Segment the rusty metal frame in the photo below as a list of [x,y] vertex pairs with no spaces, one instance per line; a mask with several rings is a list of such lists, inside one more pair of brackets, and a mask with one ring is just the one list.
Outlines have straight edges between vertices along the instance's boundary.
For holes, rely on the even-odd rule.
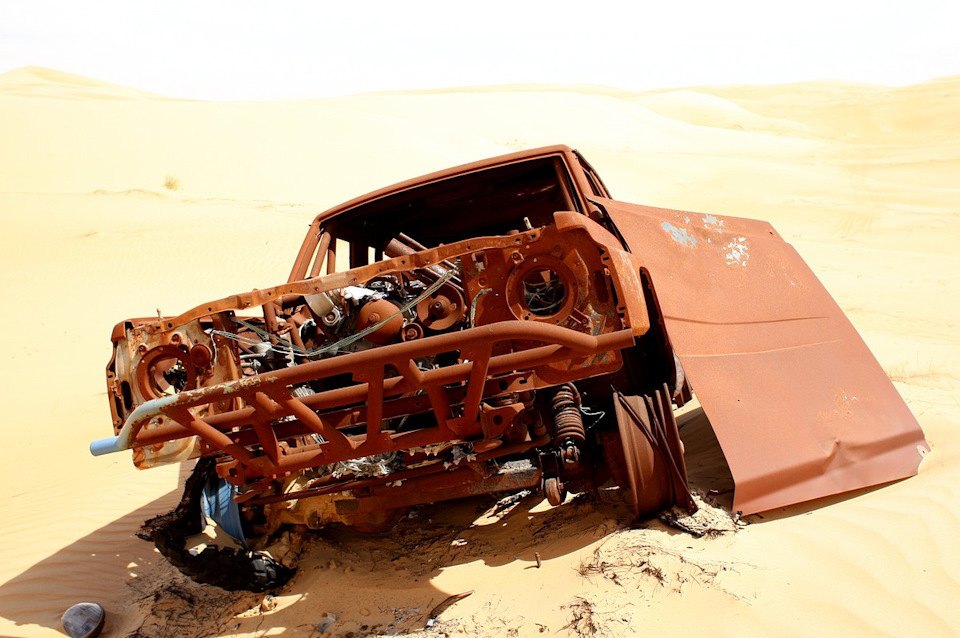
[[[282,302],[287,296],[310,295],[359,284],[377,276],[419,269],[427,269],[439,263],[481,250],[513,248],[518,251],[539,240],[548,229],[535,229],[506,237],[502,236],[478,237],[436,247],[315,278],[299,280],[272,287],[234,295],[196,306],[180,315],[151,322],[147,327],[148,331],[158,333],[170,331],[190,321],[224,311],[245,311],[271,303]],[[555,216],[557,230],[561,232],[582,230],[603,253],[602,257],[609,266],[615,283],[627,287],[622,301],[625,321],[634,326],[636,334],[642,334],[648,327],[642,295],[638,298],[635,293],[640,291],[638,275],[619,241],[599,225],[579,213],[558,211]],[[324,241],[318,234],[317,242]],[[328,266],[334,262],[327,258]]]
[[[502,279],[526,259],[536,265],[543,250],[556,250],[562,245],[573,254],[593,253],[593,270],[580,268],[576,288],[596,295],[594,276],[605,276],[617,302],[608,302],[610,317],[606,324],[565,327],[552,323],[553,317],[513,319],[506,310],[493,314],[484,325],[304,363],[292,367],[189,390],[145,401],[116,424],[116,436],[90,444],[94,455],[128,449],[160,452],[163,443],[197,436],[200,454],[222,453],[233,459],[219,463],[218,472],[238,486],[340,461],[453,441],[498,438],[516,414],[514,406],[488,406],[483,400],[614,372],[622,366],[619,351],[633,346],[635,338],[650,328],[638,277],[627,254],[612,235],[581,214],[557,212],[553,226],[507,236],[480,237],[396,257],[342,272],[230,297],[198,306],[177,317],[152,321],[141,327],[154,348],[169,348],[179,329],[203,320],[225,325],[234,311],[263,306],[264,322],[273,334],[277,325],[275,307],[287,298],[358,284],[380,275],[426,269],[467,255],[499,255],[503,264],[487,263],[486,270],[466,278],[471,296],[479,295],[485,276]],[[397,417],[431,412],[437,425],[404,432],[386,432],[384,424]],[[349,374],[349,383],[302,397],[293,396],[292,387]],[[429,370],[418,369],[415,359],[457,351],[459,363]],[[329,252],[333,239],[327,234],[319,239],[318,255]],[[216,334],[209,345],[215,350],[229,346]],[[312,273],[320,271],[329,258],[314,263]],[[114,341],[123,339],[124,330],[115,330]],[[150,461],[136,463],[148,468]]]
[[[910,476],[929,447],[917,422],[852,325],[797,253],[767,223],[640,206],[611,200],[595,171],[569,146],[551,146],[462,165],[380,189],[323,212],[314,219],[286,284],[203,304],[177,317],[123,322],[114,329],[115,358],[108,367],[108,388],[113,394],[115,436],[90,444],[94,455],[132,448],[138,468],[215,452],[232,459],[218,464],[218,473],[238,485],[252,485],[243,496],[253,503],[290,497],[263,492],[282,475],[347,459],[447,442],[484,440],[481,460],[546,444],[533,428],[525,440],[507,439],[502,424],[526,409],[518,397],[524,391],[616,372],[623,361],[620,352],[650,330],[649,317],[655,317],[659,346],[676,356],[710,419],[736,480],[735,508],[751,513]],[[579,291],[609,290],[613,301],[591,317],[571,312],[575,325],[552,325],[549,317],[518,316],[516,303],[492,310],[467,329],[300,364],[293,367],[238,379],[241,359],[199,379],[188,374],[188,390],[165,397],[149,392],[128,401],[122,384],[134,370],[141,386],[151,369],[135,367],[152,348],[158,361],[180,358],[179,331],[206,340],[204,329],[221,330],[239,313],[261,308],[270,341],[281,344],[279,312],[307,296],[364,283],[380,275],[417,271],[424,281],[433,281],[457,259],[468,255],[456,284],[462,296],[475,301],[491,290],[516,297],[523,268],[550,262],[566,286],[575,279]],[[368,264],[369,245],[349,245],[352,270],[336,273],[338,217],[371,202],[443,180],[466,177],[520,162],[552,159],[569,211],[555,213],[553,224],[508,236],[478,237],[432,248],[402,241],[402,255]],[[509,478],[486,475],[483,466],[469,466],[440,476],[441,463],[403,470],[404,489],[390,491],[387,478],[318,479],[305,492],[310,496],[357,488],[371,498],[362,507],[376,510],[424,498],[413,492],[434,485],[448,498],[511,483]],[[542,239],[560,251],[592,245],[594,257],[570,270],[548,253],[530,248]],[[405,431],[389,431],[394,418],[431,413],[436,424]],[[456,351],[458,362],[422,371],[414,358]],[[490,286],[480,275],[485,250],[493,250],[500,261]],[[294,396],[295,386],[336,377],[337,381],[308,396]],[[228,345],[215,336],[198,350],[200,355]],[[643,417],[621,406],[621,421],[640,422]],[[657,411],[666,422],[669,400],[665,390]],[[293,345],[303,349],[298,332],[283,324]],[[511,394],[510,405],[484,402]],[[784,369],[799,371],[784,384]],[[165,443],[177,440],[185,445],[165,450]],[[539,476],[534,471],[521,480],[533,483]],[[114,375],[114,362],[126,369]]]
[[288,281],[293,283],[318,274],[324,260],[320,244],[326,241],[326,245],[328,273],[332,273],[335,262],[336,240],[330,241],[323,238],[329,235],[323,232],[324,226],[336,217],[347,214],[352,208],[428,184],[521,162],[545,158],[554,157],[559,182],[573,210],[585,212],[593,218],[597,208],[582,195],[593,192],[589,181],[580,163],[580,157],[571,147],[564,145],[555,145],[509,154],[449,168],[382,188],[322,212],[314,219],[294,262]]
[[[228,466],[228,478],[241,485],[257,478],[272,476],[347,459],[478,436],[481,398],[549,385],[538,380],[536,369],[551,363],[627,348],[634,343],[629,329],[593,336],[553,325],[513,320],[335,357],[148,401],[135,409],[116,436],[91,443],[91,451],[96,455],[197,435],[209,449],[230,454],[238,463]],[[436,427],[398,433],[382,431],[385,413],[395,417],[399,411],[387,399],[418,394],[438,421]],[[346,435],[316,411],[365,401],[360,418],[367,424],[364,434]],[[324,442],[299,450],[284,447],[275,427],[292,415],[310,433],[321,436]],[[299,398],[291,395],[290,386],[348,373],[352,374],[356,384]],[[421,372],[412,362],[415,358],[457,350],[470,361]],[[240,397],[247,406],[241,409],[203,418],[190,411],[216,401]],[[492,357],[494,344],[513,340],[536,341],[545,345]],[[237,431],[252,427],[263,455],[258,455],[236,441]],[[466,396],[458,400],[463,414],[453,416],[450,384],[466,383]],[[514,376],[502,386],[496,376],[527,368],[531,369],[529,376]],[[160,414],[174,421],[151,429],[144,427]],[[592,376],[606,371],[597,367],[575,377]],[[491,376],[497,390],[486,394]],[[387,369],[397,370],[399,376],[387,376]]]
[[[262,496],[255,489],[238,497],[238,501],[254,505],[262,505],[297,499],[329,495],[343,492],[365,490],[363,500],[378,503],[362,506],[365,511],[373,511],[455,498],[467,495],[477,495],[501,490],[491,488],[500,482],[496,471],[491,471],[487,463],[507,456],[521,454],[533,448],[548,444],[551,440],[548,434],[525,442],[505,444],[487,452],[476,454],[473,460],[460,463],[454,468],[447,467],[442,463],[434,463],[382,476],[358,478],[344,481],[330,475],[311,481],[310,487],[300,490]],[[539,483],[542,473],[538,467],[526,477],[535,479],[528,484],[517,484],[516,477],[502,476],[505,489],[522,489]],[[377,500],[379,489],[402,480],[404,490],[390,490],[388,494],[381,497],[391,500]],[[476,484],[473,479],[480,479],[481,484]],[[443,492],[447,492],[448,496],[439,496]],[[430,494],[424,499],[425,492]]]

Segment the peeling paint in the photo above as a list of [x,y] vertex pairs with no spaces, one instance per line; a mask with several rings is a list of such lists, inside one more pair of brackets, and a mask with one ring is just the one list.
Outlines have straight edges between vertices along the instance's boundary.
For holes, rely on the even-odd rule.
[[689,232],[685,229],[678,228],[668,222],[664,221],[661,225],[664,230],[670,234],[672,239],[676,242],[691,247],[695,247],[698,243],[696,238],[689,234]]
[[722,230],[725,224],[724,220],[720,219],[715,216],[711,214],[706,214],[703,218],[704,227],[708,230],[714,230],[718,231]]
[[727,265],[737,265],[745,267],[749,258],[749,248],[745,237],[736,237],[733,241],[729,242],[723,249],[727,251],[725,255]]

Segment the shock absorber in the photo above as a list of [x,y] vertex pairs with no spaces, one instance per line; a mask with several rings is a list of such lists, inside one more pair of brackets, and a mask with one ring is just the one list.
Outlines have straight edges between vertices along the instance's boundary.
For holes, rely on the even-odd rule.
[[580,396],[575,386],[570,382],[559,387],[551,402],[554,420],[555,430],[554,444],[559,450],[564,462],[573,464],[579,462],[580,448],[587,438],[580,409]]

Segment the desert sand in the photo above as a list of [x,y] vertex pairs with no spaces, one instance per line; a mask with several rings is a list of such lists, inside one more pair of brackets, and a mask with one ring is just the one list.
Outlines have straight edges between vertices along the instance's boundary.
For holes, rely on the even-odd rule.
[[[453,593],[474,592],[439,615],[432,635],[505,636],[632,635],[713,636],[947,636],[960,634],[960,320],[960,117],[960,75],[899,89],[830,81],[777,86],[700,87],[639,94],[592,86],[509,86],[365,95],[313,101],[218,103],[172,99],[45,69],[30,68],[0,75],[0,284],[5,360],[0,376],[4,408],[0,454],[0,636],[58,636],[62,611],[86,599],[106,607],[108,636],[290,636],[353,635],[412,632],[424,627],[431,609]],[[659,206],[765,219],[798,249],[850,317],[921,423],[932,449],[915,477],[887,486],[748,517],[736,532],[698,539],[655,522],[634,526],[616,490],[551,508],[537,498],[472,500],[421,509],[390,535],[362,538],[332,529],[308,543],[298,576],[272,599],[197,586],[180,575],[147,543],[132,536],[142,522],[176,504],[184,467],[136,471],[127,454],[93,458],[86,444],[111,433],[104,378],[111,326],[124,317],[180,312],[200,302],[284,281],[304,232],[316,212],[383,185],[482,157],[554,143],[574,145],[592,162],[617,199]],[[702,424],[695,411],[683,418],[691,441]]]

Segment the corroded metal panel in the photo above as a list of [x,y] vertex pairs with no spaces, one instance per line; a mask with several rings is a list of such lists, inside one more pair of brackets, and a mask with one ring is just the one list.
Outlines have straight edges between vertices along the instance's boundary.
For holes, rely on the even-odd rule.
[[747,514],[900,479],[914,474],[928,448],[918,423],[852,324],[796,251],[766,222],[649,207],[598,199],[621,233],[639,266],[650,276],[670,341],[714,429],[736,482],[734,508]]

